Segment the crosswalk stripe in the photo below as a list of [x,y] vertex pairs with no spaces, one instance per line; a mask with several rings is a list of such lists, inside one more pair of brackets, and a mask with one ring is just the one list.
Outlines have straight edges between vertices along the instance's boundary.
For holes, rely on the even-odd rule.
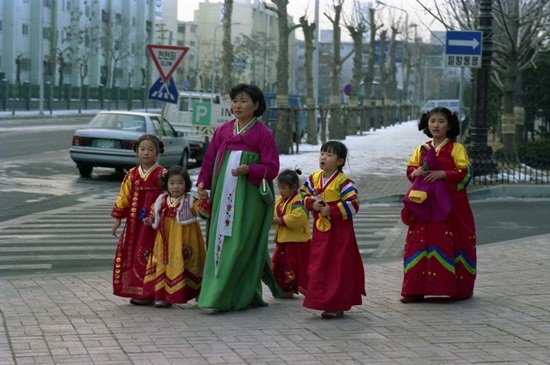
[[[111,235],[113,219],[110,215],[113,205],[112,199],[105,196],[95,196],[78,205],[29,215],[22,218],[0,223],[0,273],[9,271],[18,272],[48,270],[54,269],[58,265],[66,266],[71,265],[78,267],[79,261],[94,260],[107,268],[112,264],[118,239]],[[400,206],[372,206],[364,205],[354,219],[354,225],[360,253],[364,259],[375,255],[388,238],[396,235],[396,225],[400,220]],[[268,250],[271,255],[275,248],[273,229],[269,233]],[[206,222],[200,221],[204,233]]]

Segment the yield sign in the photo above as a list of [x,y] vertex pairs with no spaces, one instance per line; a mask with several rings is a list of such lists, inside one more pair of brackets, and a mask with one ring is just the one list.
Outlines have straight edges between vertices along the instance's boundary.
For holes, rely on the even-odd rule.
[[147,45],[147,48],[157,68],[164,83],[167,83],[170,78],[174,72],[178,65],[185,55],[189,49],[188,47],[184,47],[160,45]]

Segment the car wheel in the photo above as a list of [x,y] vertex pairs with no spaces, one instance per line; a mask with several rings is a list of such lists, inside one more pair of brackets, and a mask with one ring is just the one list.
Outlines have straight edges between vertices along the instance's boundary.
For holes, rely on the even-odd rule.
[[182,158],[180,164],[184,169],[187,169],[188,166],[189,154],[187,150],[184,150],[182,156]]
[[78,168],[81,176],[84,177],[90,177],[93,169],[93,166],[87,165],[79,165]]

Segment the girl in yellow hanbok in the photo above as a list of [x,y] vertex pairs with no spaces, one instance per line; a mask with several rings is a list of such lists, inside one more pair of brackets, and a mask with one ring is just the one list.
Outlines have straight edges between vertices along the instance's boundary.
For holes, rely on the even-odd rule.
[[157,232],[153,252],[148,263],[144,283],[145,287],[154,286],[155,307],[165,308],[177,303],[185,303],[199,295],[202,278],[202,270],[205,258],[205,247],[201,229],[196,217],[207,219],[210,213],[209,202],[194,198],[189,192],[192,186],[189,174],[185,169],[179,166],[172,166],[161,178],[161,187],[165,193],[158,197],[152,208],[151,215],[144,219],[144,223],[153,227]]

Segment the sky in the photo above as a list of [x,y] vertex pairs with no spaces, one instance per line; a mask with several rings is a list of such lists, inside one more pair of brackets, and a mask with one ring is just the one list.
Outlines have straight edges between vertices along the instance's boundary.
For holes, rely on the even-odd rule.
[[[379,0],[388,6],[377,4],[375,0],[359,0],[364,9],[370,4],[376,7],[385,16],[396,18],[401,17],[403,22],[408,15],[409,24],[420,24],[417,31],[422,32],[423,28],[427,35],[427,31],[426,25],[431,17],[423,12],[422,8],[417,4],[415,0]],[[315,0],[289,0],[288,11],[289,15],[293,17],[296,23],[300,17],[307,12],[309,21],[314,22],[314,16]],[[205,2],[205,0],[179,0],[178,13],[178,20],[187,21],[193,20],[194,10],[198,10],[199,2]],[[331,24],[323,14],[330,11],[333,0],[320,0],[319,4],[321,29],[331,29]],[[344,4],[345,12],[351,17],[354,0],[345,0]],[[429,27],[433,30],[441,30],[444,28],[437,24],[433,24]],[[212,3],[223,2],[223,0],[208,0]],[[271,4],[270,0],[266,3]],[[394,8],[403,9],[398,10]]]

